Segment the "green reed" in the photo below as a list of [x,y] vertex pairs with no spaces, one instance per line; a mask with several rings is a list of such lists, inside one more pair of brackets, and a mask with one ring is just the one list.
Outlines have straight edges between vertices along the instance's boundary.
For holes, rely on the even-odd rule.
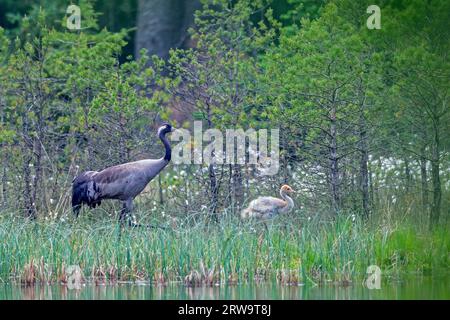
[[398,276],[407,273],[433,274],[447,271],[449,266],[450,238],[448,227],[442,226],[431,232],[408,221],[387,224],[362,220],[346,214],[333,219],[311,218],[292,215],[277,219],[270,223],[267,230],[261,223],[243,223],[234,217],[222,217],[218,223],[180,219],[175,226],[161,220],[153,222],[166,227],[154,229],[121,227],[111,218],[92,219],[87,217],[66,221],[46,220],[30,221],[14,218],[5,213],[0,215],[0,281],[32,284],[36,282],[65,282],[67,278],[66,271],[69,266],[76,265],[82,269],[85,281],[98,283],[124,281],[150,281],[156,283],[180,282],[190,286],[228,284],[258,281],[277,281],[283,284],[319,284],[327,282],[346,284],[364,278],[368,265],[378,265],[386,275]]

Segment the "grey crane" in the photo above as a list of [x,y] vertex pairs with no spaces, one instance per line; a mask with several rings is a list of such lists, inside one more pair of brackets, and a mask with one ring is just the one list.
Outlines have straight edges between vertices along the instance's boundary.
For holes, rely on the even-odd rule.
[[[86,171],[75,177],[72,183],[72,209],[77,218],[81,207],[84,203],[92,209],[101,204],[102,199],[113,199],[120,200],[123,204],[119,217],[119,222],[124,222],[125,219],[133,209],[133,201],[136,196],[140,194],[150,181],[164,169],[171,160],[171,146],[165,134],[175,131],[170,124],[163,124],[158,130],[158,135],[165,148],[165,156],[159,159],[148,159],[112,166],[100,171]],[[130,218],[129,223],[133,225]]]

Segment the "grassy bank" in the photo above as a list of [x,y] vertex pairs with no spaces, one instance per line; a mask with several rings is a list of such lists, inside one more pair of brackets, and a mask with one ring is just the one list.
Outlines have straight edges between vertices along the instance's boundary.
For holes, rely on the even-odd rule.
[[190,286],[275,280],[282,284],[315,283],[335,282],[344,284],[364,278],[367,266],[375,264],[379,266],[385,275],[400,276],[407,273],[435,274],[447,272],[449,266],[450,238],[447,227],[443,226],[431,232],[407,222],[386,224],[362,222],[349,216],[344,216],[332,221],[309,219],[278,219],[267,231],[260,225],[239,223],[235,218],[224,218],[219,224],[208,224],[202,221],[179,220],[175,226],[164,229],[135,229],[125,228],[121,232],[115,220],[105,217],[94,220],[83,217],[76,221],[46,221],[28,222],[3,214],[0,219],[0,281],[31,284],[38,282],[65,282],[67,266],[78,265],[82,269],[85,281],[97,283],[121,281],[150,281],[158,283],[180,282]]

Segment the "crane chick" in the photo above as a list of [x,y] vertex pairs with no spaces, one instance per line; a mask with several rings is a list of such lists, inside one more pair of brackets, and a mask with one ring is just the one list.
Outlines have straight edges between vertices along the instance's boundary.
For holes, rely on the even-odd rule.
[[277,198],[273,197],[260,197],[250,202],[249,206],[241,212],[241,218],[244,219],[251,218],[255,218],[261,220],[267,220],[275,217],[276,215],[290,212],[294,206],[294,202],[291,197],[294,191],[291,187],[287,185],[283,185],[280,190],[280,195],[282,199]]

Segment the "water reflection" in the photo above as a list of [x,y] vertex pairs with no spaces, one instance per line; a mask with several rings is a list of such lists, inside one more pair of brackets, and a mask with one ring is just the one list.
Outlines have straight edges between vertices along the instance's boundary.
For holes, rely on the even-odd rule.
[[358,283],[344,287],[331,284],[320,286],[281,286],[275,283],[271,283],[248,285],[193,288],[177,285],[159,286],[144,284],[86,285],[80,290],[71,290],[61,285],[38,285],[30,287],[25,286],[4,284],[0,285],[0,299],[50,300],[97,299],[107,300],[172,299],[188,299],[192,300],[213,299],[230,299],[234,300],[245,299],[257,300],[262,299],[282,299],[286,300],[305,299],[330,299],[337,300],[360,299],[450,299],[450,277],[437,278],[421,277],[400,280],[383,283],[381,290],[370,290]]

